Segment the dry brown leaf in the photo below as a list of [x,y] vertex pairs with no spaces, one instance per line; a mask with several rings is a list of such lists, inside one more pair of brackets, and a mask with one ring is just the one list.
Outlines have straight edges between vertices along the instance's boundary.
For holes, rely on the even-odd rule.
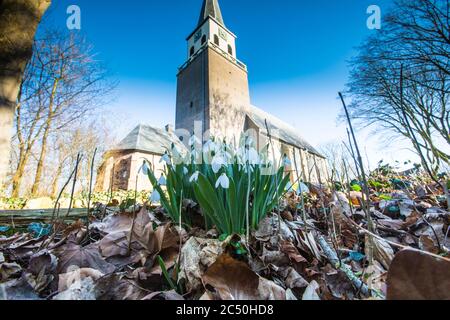
[[392,263],[388,274],[387,287],[387,300],[450,300],[450,263],[448,260],[435,258],[427,254],[412,250],[403,250],[396,255]]
[[44,250],[36,254],[31,257],[28,268],[24,274],[25,277],[28,282],[37,292],[41,292],[47,288],[50,284],[56,277],[56,271],[58,262],[56,257],[52,254],[45,250]]
[[193,291],[197,291],[201,289],[202,285],[201,279],[205,269],[211,266],[216,261],[218,256],[222,254],[224,250],[220,241],[211,239],[206,239],[191,237],[184,245],[180,254],[180,269],[179,280],[183,279],[186,280],[186,287],[189,292]]
[[355,294],[353,285],[346,274],[339,270],[340,271],[335,271],[325,274],[325,278],[326,284],[334,298],[348,300],[348,299],[352,300]]
[[292,242],[284,240],[280,241],[280,246],[281,252],[282,252],[288,256],[291,261],[295,261],[297,263],[307,263],[308,261],[300,254],[298,250]]
[[422,235],[419,240],[419,247],[420,249],[431,253],[438,254],[439,252],[439,248],[431,237],[426,235]]
[[174,291],[172,290],[173,291],[158,292],[154,292],[143,298],[142,300],[154,300],[173,301],[178,301],[185,300],[183,297]]
[[[390,245],[384,240],[374,237],[366,235],[366,244],[365,248],[366,252],[366,256],[369,256],[368,248],[370,247],[370,244],[372,244],[374,257],[387,271],[394,257],[394,251]],[[369,236],[370,238],[371,241],[369,241]]]
[[58,269],[58,273],[67,273],[68,271],[72,271],[70,267],[81,268],[90,268],[98,270],[106,274],[113,272],[115,269],[114,265],[109,263],[104,260],[99,251],[98,245],[91,245],[84,247],[82,247],[73,243],[69,243],[64,246],[60,248],[55,251],[55,255],[59,258]]
[[234,259],[226,254],[222,254],[217,260],[205,273],[202,278],[204,284],[206,288],[211,287],[213,288],[221,300],[286,300],[286,294],[284,290],[271,281],[261,278],[248,267],[246,263]]
[[202,277],[204,285],[213,287],[217,292],[219,296],[222,300],[255,300],[258,294],[259,278],[244,262],[238,261],[226,254],[222,254],[217,260],[206,272]]
[[120,276],[116,274],[111,274],[101,278],[95,282],[95,293],[97,300],[141,300],[150,293],[142,289],[132,280],[124,279]]
[[23,271],[22,270],[21,266],[16,263],[7,263],[5,262],[0,264],[0,281],[4,282],[5,281],[14,276],[21,275],[19,274]]
[[82,280],[88,277],[95,281],[99,279],[105,275],[97,270],[89,268],[81,268],[83,269],[78,269],[70,272],[59,275],[58,290],[60,293],[70,288],[73,284]]

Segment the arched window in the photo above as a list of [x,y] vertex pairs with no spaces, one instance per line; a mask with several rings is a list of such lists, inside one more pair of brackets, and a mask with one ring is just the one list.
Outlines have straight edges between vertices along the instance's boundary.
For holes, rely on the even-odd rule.
[[190,56],[194,55],[195,51],[195,49],[193,45],[190,50]]
[[218,41],[220,41],[218,36],[216,35],[214,35],[214,42],[218,47],[220,44],[220,42]]
[[230,44],[229,46],[228,44],[228,53],[231,55],[233,55],[233,49]]
[[202,40],[201,38],[201,43],[202,45],[205,44],[207,39],[206,40],[206,35],[203,35]]

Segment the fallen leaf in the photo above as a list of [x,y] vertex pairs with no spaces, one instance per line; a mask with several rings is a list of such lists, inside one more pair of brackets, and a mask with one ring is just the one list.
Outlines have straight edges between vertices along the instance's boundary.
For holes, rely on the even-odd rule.
[[340,271],[336,271],[329,273],[325,273],[325,280],[328,287],[333,297],[339,299],[350,300],[354,299],[355,294],[353,285],[345,273],[339,270]]
[[88,277],[87,278],[81,279],[71,284],[71,286],[66,290],[53,297],[53,300],[72,301],[89,301],[96,300],[94,279]]
[[21,278],[4,283],[0,285],[0,300],[17,300],[21,301],[26,300],[41,300],[41,299],[25,279],[21,277]]
[[291,261],[295,261],[297,263],[307,263],[308,261],[300,254],[298,250],[292,242],[282,240],[281,242],[280,240],[280,246],[281,252],[282,252],[288,256]]
[[373,248],[373,254],[375,259],[380,262],[383,267],[388,270],[391,263],[394,257],[394,251],[390,245],[384,240],[371,236],[366,236],[366,244],[365,248],[366,252],[366,256],[370,256],[368,251],[370,246],[374,247]]
[[420,249],[431,253],[438,254],[439,252],[439,248],[431,237],[426,235],[422,235],[419,239],[419,247]]
[[186,287],[189,292],[194,291],[194,292],[199,291],[202,287],[202,281],[201,281],[204,271],[214,263],[219,255],[223,254],[224,250],[220,241],[211,239],[204,239],[192,237],[183,245],[180,255],[180,268],[179,279],[182,279],[186,280]]
[[450,300],[450,261],[446,259],[439,259],[415,250],[403,250],[398,253],[392,263],[388,274],[387,285],[387,300]]
[[221,300],[286,300],[286,294],[284,290],[271,281],[260,277],[250,269],[246,263],[234,259],[227,254],[222,254],[217,260],[205,273],[202,278],[205,287],[214,289],[216,293]]
[[59,258],[58,269],[58,273],[66,273],[69,271],[73,271],[73,268],[90,268],[98,270],[106,274],[114,272],[115,266],[105,261],[101,255],[99,251],[98,245],[91,245],[84,247],[78,245],[73,243],[69,243],[55,251],[55,255]]
[[69,289],[73,284],[83,280],[88,277],[95,281],[99,279],[105,275],[97,270],[89,268],[81,268],[83,269],[78,269],[70,272],[59,275],[58,289],[59,293]]
[[318,289],[320,288],[318,283],[316,281],[312,281],[306,289],[303,295],[302,300],[308,301],[321,300],[317,292]]
[[155,292],[150,294],[142,299],[143,300],[154,300],[173,301],[178,301],[185,300],[183,297],[174,291],[173,290],[171,291],[159,292]]
[[7,263],[5,262],[0,264],[0,281],[6,281],[10,279],[11,277],[16,276],[21,274],[22,270],[21,266],[16,263]]
[[46,250],[44,250],[32,256],[30,260],[29,265],[24,275],[29,284],[33,287],[35,291],[40,292],[44,291],[56,277],[56,271],[58,262],[56,256],[55,256]]

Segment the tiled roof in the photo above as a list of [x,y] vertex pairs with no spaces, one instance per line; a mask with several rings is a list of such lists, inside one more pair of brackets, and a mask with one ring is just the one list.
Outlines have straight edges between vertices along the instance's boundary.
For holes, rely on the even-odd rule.
[[128,150],[148,152],[154,154],[163,155],[167,149],[169,151],[173,142],[180,150],[184,150],[186,148],[174,133],[166,131],[166,130],[146,125],[141,124],[134,129],[112,150],[117,151],[123,151]]
[[271,136],[276,138],[286,143],[301,149],[305,149],[311,153],[321,157],[325,157],[319,153],[319,152],[297,133],[298,130],[281,120],[270,114],[254,106],[250,106],[247,112],[247,116],[256,124],[263,134],[267,135],[266,119]]

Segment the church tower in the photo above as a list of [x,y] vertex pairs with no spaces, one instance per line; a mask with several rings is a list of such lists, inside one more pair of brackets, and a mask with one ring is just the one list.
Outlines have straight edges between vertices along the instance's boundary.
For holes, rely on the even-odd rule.
[[218,0],[204,0],[199,20],[196,28],[187,38],[187,60],[179,70],[177,77],[176,130],[184,129],[191,133],[195,132],[202,133],[209,132],[209,135],[219,138],[225,138],[230,142],[237,142],[244,129],[245,117],[245,111],[250,105],[250,99],[248,82],[247,67],[237,59],[236,46],[236,36],[225,26]]

